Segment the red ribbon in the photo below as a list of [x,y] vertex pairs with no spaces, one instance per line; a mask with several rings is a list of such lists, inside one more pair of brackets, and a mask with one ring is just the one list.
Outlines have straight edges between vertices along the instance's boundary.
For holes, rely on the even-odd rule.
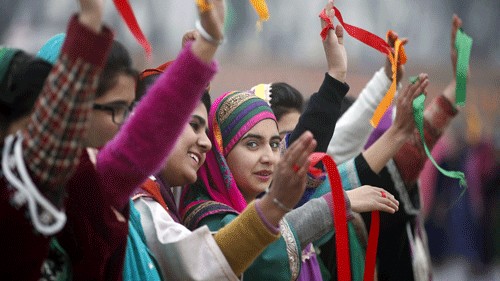
[[322,38],[323,41],[325,41],[328,34],[328,32],[330,29],[334,29],[334,26],[331,20],[326,14],[326,10],[324,8],[319,15],[320,18],[328,24],[322,29],[322,30],[320,34]]
[[[332,158],[325,153],[315,152],[309,157],[310,163],[310,171],[315,168],[316,164],[322,161],[328,173],[333,201],[333,208],[335,233],[337,268],[337,272],[338,280],[351,280],[351,269],[346,211],[344,196],[341,180],[336,164]],[[380,224],[380,217],[378,211],[373,211],[372,216],[365,262],[364,281],[373,280],[374,276]]]
[[362,42],[387,55],[391,54],[391,48],[386,41],[374,34],[365,30],[352,25],[346,24],[343,20],[342,16],[339,10],[334,6],[335,15],[348,34]]
[[364,281],[373,280],[374,278],[374,274],[376,262],[377,249],[378,245],[378,241],[380,225],[380,218],[379,211],[372,211],[371,218],[371,224],[369,234],[368,243],[365,260]]
[[333,201],[334,226],[335,230],[336,254],[337,264],[338,280],[351,280],[350,254],[349,249],[349,245],[347,224],[345,200],[339,173],[336,164],[332,158],[325,153],[321,153],[317,152],[312,154],[309,158],[310,162],[310,167],[314,167],[318,162],[322,161],[328,173]]
[[127,25],[129,29],[133,35],[139,43],[144,49],[148,57],[151,57],[152,49],[150,43],[145,36],[140,27],[138,23],[128,0],[114,0],[114,3],[121,16]]

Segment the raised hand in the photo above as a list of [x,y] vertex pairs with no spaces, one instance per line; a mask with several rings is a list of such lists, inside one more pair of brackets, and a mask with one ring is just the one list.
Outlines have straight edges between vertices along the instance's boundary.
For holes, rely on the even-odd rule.
[[368,185],[365,185],[352,190],[346,191],[350,201],[352,211],[360,213],[364,212],[368,212],[376,210],[385,212],[390,213],[395,213],[399,208],[399,203],[393,195],[381,188],[376,187]]
[[182,40],[182,48],[184,48],[186,44],[187,43],[191,41],[195,41],[198,37],[199,35],[197,31],[195,30],[189,30],[183,35]]
[[[387,43],[392,47],[390,48],[394,48],[396,39],[398,39],[398,34],[395,32],[391,30],[388,34]],[[390,80],[392,80],[392,65],[389,59],[390,58],[387,58],[385,64],[385,68],[384,66],[385,73]],[[398,83],[400,82],[404,75],[404,65],[403,65],[398,62],[397,73],[397,74],[396,78]],[[409,39],[405,38],[401,38],[402,45],[406,45]],[[391,50],[391,51],[394,56],[394,50]]]
[[198,11],[200,24],[198,32],[200,36],[197,36],[192,46],[193,53],[203,61],[207,62],[211,61],[219,45],[219,42],[223,42],[223,31],[225,8],[224,0],[201,0],[206,2],[209,8],[204,9],[198,4]]
[[[394,121],[387,131],[372,145],[367,150],[362,153],[366,161],[374,173],[379,173],[387,163],[400,149],[408,140],[410,137],[414,136],[415,126],[413,116],[413,100],[421,93],[426,93],[426,88],[429,82],[428,75],[421,73],[419,77],[418,81],[413,84],[407,86],[404,91],[400,94],[396,100],[396,117]],[[419,143],[417,140],[415,143]]]
[[225,10],[225,5],[224,0],[205,0],[208,4],[211,7],[205,11],[198,7],[198,11],[201,24],[203,28],[213,39],[218,40],[223,40],[223,30]]
[[310,132],[304,132],[301,137],[290,146],[277,165],[273,175],[273,181],[268,193],[266,193],[259,203],[264,212],[267,219],[276,225],[285,213],[296,205],[302,196],[306,186],[307,174],[310,162],[308,158],[315,148],[317,143]]
[[402,93],[397,97],[396,102],[396,116],[392,125],[395,129],[401,133],[406,136],[410,136],[413,132],[415,128],[415,125],[413,117],[413,100],[417,97],[422,93],[427,94],[426,89],[429,83],[428,75],[424,73],[420,73],[418,81],[413,84],[408,85]]
[[[452,66],[453,74],[452,79],[445,89],[443,90],[443,94],[453,105],[456,100],[456,92],[455,94],[456,82],[457,62],[458,56],[457,51],[455,47],[455,43],[456,35],[458,30],[462,25],[462,21],[455,13],[452,17],[451,35],[450,48],[450,54]],[[467,79],[470,75],[470,69],[467,73]]]
[[79,21],[84,25],[96,32],[100,32],[102,27],[102,22],[104,11],[105,0],[78,0],[79,5],[80,9],[79,16]]
[[[347,65],[347,58],[345,49],[344,44],[344,34],[342,26],[340,24],[336,26],[335,30],[329,30],[326,38],[323,42],[324,49],[328,66],[328,74],[334,78],[344,83],[346,79]],[[335,13],[333,8],[334,4],[333,0],[329,0],[325,8],[325,12],[329,19],[333,22]],[[328,24],[323,20],[321,20],[321,27],[323,28]]]

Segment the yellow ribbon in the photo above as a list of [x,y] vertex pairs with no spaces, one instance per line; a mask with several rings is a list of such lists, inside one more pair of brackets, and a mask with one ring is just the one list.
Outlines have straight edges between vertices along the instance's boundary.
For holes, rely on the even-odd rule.
[[196,0],[196,3],[197,5],[200,9],[202,13],[206,12],[212,9],[213,8],[211,3],[208,3],[207,0]]
[[259,19],[257,22],[256,27],[257,25],[257,30],[260,31],[262,30],[262,22],[266,21],[270,18],[269,13],[267,5],[265,1],[266,0],[250,0],[250,2],[256,11],[259,17]]
[[395,44],[395,48],[394,55],[389,51],[388,57],[390,61],[391,65],[392,73],[392,82],[390,87],[386,94],[382,100],[377,107],[374,113],[370,122],[373,127],[377,127],[378,124],[386,111],[389,107],[393,100],[396,92],[397,84],[397,72],[398,60],[400,64],[405,64],[407,60],[406,54],[404,48],[400,39],[396,39]]

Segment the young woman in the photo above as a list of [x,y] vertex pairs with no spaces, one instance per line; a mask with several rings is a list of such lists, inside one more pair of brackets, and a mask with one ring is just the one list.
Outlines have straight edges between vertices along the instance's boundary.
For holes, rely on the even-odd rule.
[[[239,213],[261,193],[265,191],[271,182],[281,178],[275,169],[280,159],[280,140],[275,120],[270,108],[264,101],[250,93],[233,92],[227,94],[216,100],[209,115],[210,135],[215,148],[208,152],[206,163],[199,172],[199,182],[190,186],[184,195],[184,213],[181,213],[187,226],[193,229],[205,224],[212,230],[217,230],[237,217]],[[281,227],[282,239],[270,245],[253,265],[245,272],[244,277],[252,279],[264,276],[271,278],[290,277],[298,274],[301,248],[325,234],[332,228],[332,220],[327,205],[331,200],[329,194],[323,198],[311,201],[286,215]],[[285,205],[278,200],[273,203],[285,209],[295,205]],[[394,211],[390,203],[386,203],[390,210]],[[289,255],[299,259],[289,260]],[[218,137],[213,131],[221,132]],[[262,264],[265,260],[266,266]]]
[[[68,37],[54,67],[16,50],[0,49],[1,116],[2,138],[9,134],[13,136],[18,132],[12,144],[10,136],[2,145],[3,149],[2,160],[3,168],[0,184],[0,226],[2,230],[0,268],[0,274],[4,280],[38,280],[42,263],[48,252],[50,238],[62,228],[66,218],[62,208],[65,196],[65,185],[77,166],[79,157],[83,148],[83,139],[88,123],[96,86],[112,41],[112,32],[102,25],[102,0],[80,0],[80,13],[72,17],[67,30]],[[82,44],[88,47],[81,49]]]
[[[84,153],[80,159],[80,165],[67,185],[68,198],[67,207],[68,222],[58,239],[62,247],[68,254],[74,279],[81,280],[122,280],[123,267],[128,231],[129,199],[131,194],[150,174],[154,174],[162,164],[182,130],[189,116],[196,106],[205,87],[215,73],[217,67],[212,58],[218,47],[210,42],[222,40],[222,22],[219,15],[223,9],[221,0],[213,0],[214,9],[200,14],[201,24],[212,38],[201,38],[183,49],[176,61],[168,71],[171,75],[162,76],[151,89],[150,93],[135,110],[134,117],[123,123],[135,96],[135,76],[127,71],[130,58],[125,62],[125,68],[119,67],[111,71],[107,81],[110,85],[104,88],[102,94],[94,105],[92,125],[96,128],[96,137],[89,135],[85,145],[101,148],[94,164],[89,153]],[[109,138],[120,129],[119,133],[109,142]],[[191,81],[192,76],[199,77],[195,82]],[[104,133],[100,135],[98,129]]]
[[[197,178],[197,170],[204,162],[207,153],[211,148],[211,143],[206,134],[207,112],[210,107],[210,97],[206,91],[201,102],[192,114],[189,126],[185,127],[169,157],[154,181],[148,180],[134,193],[134,203],[131,208],[131,223],[124,276],[128,281],[140,277],[140,273],[147,272],[148,280],[157,280],[159,275],[168,280],[235,280],[268,243],[278,238],[274,233],[278,220],[273,219],[272,213],[284,214],[278,207],[265,202],[272,198],[288,198],[295,195],[295,203],[300,197],[301,193],[292,192],[295,190],[302,190],[303,181],[298,184],[278,182],[273,186],[274,192],[265,196],[260,200],[246,209],[242,216],[217,233],[213,238],[207,227],[191,232],[180,223],[177,209],[169,187],[194,183]],[[164,69],[153,69],[143,72],[138,88],[143,91],[155,80]],[[301,152],[305,158],[315,147],[311,146]],[[284,166],[292,172],[290,177],[294,177],[291,164]],[[147,268],[148,264],[145,260],[158,266],[153,268]],[[137,259],[137,252],[142,252],[143,259]]]

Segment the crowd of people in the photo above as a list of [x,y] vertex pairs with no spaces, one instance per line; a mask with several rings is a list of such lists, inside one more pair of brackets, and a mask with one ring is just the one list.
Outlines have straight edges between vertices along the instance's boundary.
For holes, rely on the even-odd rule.
[[[0,47],[0,117],[2,144],[2,170],[0,182],[0,274],[3,280],[338,280],[335,219],[330,177],[322,164],[311,165],[312,153],[326,153],[336,161],[343,190],[342,213],[347,219],[352,280],[432,280],[432,270],[418,179],[427,159],[414,119],[413,101],[422,94],[426,95],[430,77],[421,72],[413,83],[404,83],[405,72],[402,64],[397,64],[398,96],[375,129],[368,121],[391,85],[392,69],[389,60],[376,72],[355,101],[346,102],[348,65],[344,40],[345,33],[341,25],[329,26],[326,20],[319,20],[318,31],[328,27],[325,40],[317,39],[323,45],[327,69],[322,83],[306,104],[301,93],[288,83],[257,84],[251,89],[241,89],[236,85],[223,94],[210,92],[210,84],[219,67],[213,57],[224,40],[225,0],[207,0],[208,6],[198,5],[196,30],[185,32],[181,51],[175,59],[155,68],[137,71],[125,46],[113,38],[113,31],[103,23],[105,0],[78,0],[80,11],[70,18],[66,33],[52,37],[35,56],[14,48]],[[455,104],[455,93],[457,56],[455,46],[450,44],[452,81],[426,108],[424,114],[425,142],[431,148],[439,143],[440,137],[459,111]],[[375,272],[364,277],[372,210],[381,212]],[[453,16],[451,27],[452,43],[462,24],[459,16]],[[329,0],[324,9],[327,17],[334,22],[334,2]],[[387,42],[393,48],[399,38],[397,32],[389,32]],[[176,186],[182,191],[179,197],[174,195]]]

